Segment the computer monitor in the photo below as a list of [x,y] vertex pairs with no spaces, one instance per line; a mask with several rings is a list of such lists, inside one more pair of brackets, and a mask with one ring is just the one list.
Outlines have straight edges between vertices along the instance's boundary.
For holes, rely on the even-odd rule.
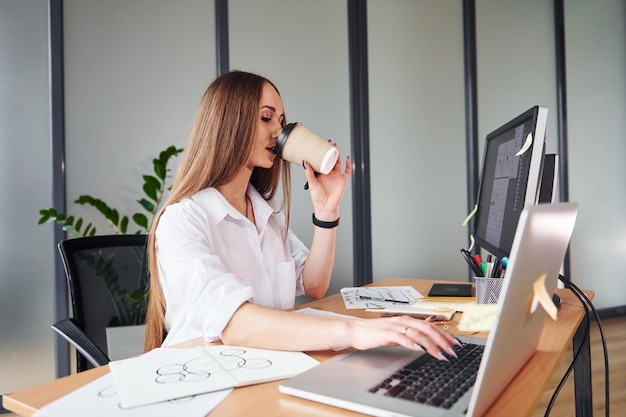
[[545,148],[545,137],[548,111],[546,107],[535,106],[488,134],[486,138],[477,204],[478,208],[474,218],[474,228],[473,235],[477,245],[497,257],[503,257],[509,255],[521,211],[527,206],[538,203]]
[[554,203],[556,200],[556,193],[558,186],[558,166],[559,160],[557,154],[545,154],[544,156],[538,201],[539,204],[546,203]]

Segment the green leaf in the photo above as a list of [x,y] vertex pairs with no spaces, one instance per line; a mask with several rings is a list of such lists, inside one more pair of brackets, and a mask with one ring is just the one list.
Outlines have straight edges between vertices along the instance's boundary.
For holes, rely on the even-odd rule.
[[160,161],[165,165],[167,165],[170,158],[177,155],[183,151],[183,149],[179,149],[172,145],[171,145],[160,153],[159,158]]
[[105,203],[101,200],[97,199],[94,203],[95,203],[95,208],[102,213],[105,217],[105,218],[110,219],[112,209]]
[[82,235],[84,236],[88,236],[91,230],[92,232],[93,230],[92,235],[95,234],[95,230],[97,230],[93,227],[92,223],[89,223],[84,230]]
[[[149,286],[149,273],[143,259],[144,268],[135,287],[127,290],[119,287],[118,278],[121,271],[117,271],[112,258],[101,254],[90,257],[93,265],[99,268],[98,276],[107,287],[119,317],[120,322],[128,324],[139,324],[145,322],[145,306],[147,290]],[[153,160],[154,174],[143,175],[142,191],[146,194],[137,201],[148,214],[140,213],[133,214],[131,218],[139,228],[136,232],[148,231],[166,191],[171,189],[171,184],[165,183],[170,171],[168,165],[172,157],[179,155],[184,150],[171,145],[159,153],[158,158]],[[91,221],[81,230],[87,221],[82,218],[60,213],[53,208],[39,210],[39,224],[51,222],[58,222],[69,235],[82,236],[95,236],[98,232]],[[109,221],[117,233],[129,234],[129,217],[120,213],[103,201],[90,195],[81,195],[73,203],[91,206]]]
[[119,213],[117,209],[111,209],[109,214],[108,218],[113,224],[118,225],[119,223]]
[[156,210],[156,208],[155,204],[145,199],[140,199],[142,200],[138,200],[138,202],[144,209],[150,213],[154,214]]
[[172,145],[160,152],[159,157],[158,159],[166,166],[167,162],[171,156],[173,151],[174,146]]
[[142,227],[147,230],[149,228],[148,221],[147,217],[144,215],[140,213],[135,213],[132,218],[133,218],[134,222],[141,227]]
[[158,159],[154,159],[153,161],[154,171],[156,175],[159,179],[164,180],[166,177],[166,166],[160,161]]
[[126,234],[129,221],[128,217],[124,215],[120,223],[120,231],[123,233],[121,234]]
[[39,220],[38,224],[42,224],[57,220],[56,219],[57,213],[55,209],[51,208],[47,210],[40,210],[41,217]]
[[159,188],[150,183],[146,183],[143,185],[143,189],[146,195],[150,198],[155,201],[157,201]]
[[88,195],[81,195],[73,202],[76,204],[83,205],[85,204],[94,205],[94,203],[95,199],[92,197]]
[[142,301],[145,297],[146,293],[142,291],[135,291],[128,293],[127,296],[130,302],[133,303],[138,303]]
[[144,181],[144,185],[149,184],[155,188],[158,189],[160,189],[162,185],[161,181],[160,181],[156,178],[154,176],[148,175],[144,175],[143,177]]

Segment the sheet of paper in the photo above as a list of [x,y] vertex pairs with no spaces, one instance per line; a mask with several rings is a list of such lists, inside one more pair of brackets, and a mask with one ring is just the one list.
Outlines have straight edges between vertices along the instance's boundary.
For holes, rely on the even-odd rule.
[[225,372],[207,352],[201,347],[187,349],[171,349],[163,348],[140,357],[111,362],[109,365],[114,378],[122,407],[127,408],[134,407],[231,388],[235,386],[235,380]]
[[342,288],[340,291],[347,309],[384,308],[390,306],[404,304],[409,304],[414,302],[418,299],[424,296],[410,286],[391,286],[389,287],[352,287]]
[[363,320],[361,319],[363,318],[342,314],[324,310],[316,309],[310,307],[306,307],[306,308],[295,310],[294,313],[310,315],[315,316],[321,316],[332,317],[343,318]]
[[203,347],[219,364],[228,374],[236,380],[236,386],[242,386],[288,378],[317,366],[320,362],[301,352],[295,352],[259,349],[238,346],[216,345]]
[[43,407],[33,415],[37,417],[143,417],[147,416],[158,417],[183,416],[188,417],[203,417],[210,413],[233,390],[230,389],[163,402],[135,408],[125,409],[121,407],[120,401],[112,374],[109,373],[97,379]]
[[179,398],[241,386],[276,380],[294,376],[319,364],[318,361],[301,352],[293,352],[259,349],[227,345],[198,346],[187,349],[158,349],[140,357],[111,362],[110,365],[122,406],[128,408]]

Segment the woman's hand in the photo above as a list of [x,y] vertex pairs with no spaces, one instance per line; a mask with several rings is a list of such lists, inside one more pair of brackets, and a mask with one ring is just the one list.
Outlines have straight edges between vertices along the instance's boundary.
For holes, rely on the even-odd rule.
[[311,165],[303,161],[303,165],[305,169],[305,175],[307,180],[316,218],[322,221],[335,221],[339,216],[339,205],[342,200],[347,181],[351,174],[352,170],[352,163],[349,157],[346,158],[346,164],[345,171],[341,173],[341,153],[336,163],[332,170],[326,175],[319,174],[316,176]]
[[447,355],[457,357],[451,346],[461,344],[449,333],[434,325],[431,320],[421,320],[405,316],[396,316],[383,318],[362,320],[352,320],[348,337],[351,346],[357,349],[368,349],[383,346],[401,345],[409,349],[426,351],[435,358],[442,360],[448,360]]

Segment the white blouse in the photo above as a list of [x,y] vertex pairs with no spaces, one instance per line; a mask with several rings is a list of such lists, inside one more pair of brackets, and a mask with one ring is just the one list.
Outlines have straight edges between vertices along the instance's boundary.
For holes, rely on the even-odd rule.
[[294,305],[295,297],[304,293],[301,277],[308,249],[289,229],[285,240],[285,218],[283,213],[272,207],[276,202],[269,203],[249,184],[247,192],[253,207],[256,226],[230,205],[220,192],[213,188],[205,189],[167,208],[161,217],[156,232],[157,259],[160,279],[166,302],[165,322],[168,334],[163,344],[164,347],[202,336],[208,341],[218,340],[234,312],[246,301],[265,306],[280,309],[291,309]]

